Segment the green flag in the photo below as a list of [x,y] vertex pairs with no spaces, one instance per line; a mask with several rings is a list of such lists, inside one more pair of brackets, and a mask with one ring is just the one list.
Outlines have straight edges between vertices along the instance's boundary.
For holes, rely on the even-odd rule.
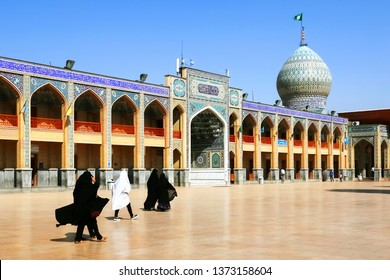
[[293,17],[293,19],[298,21],[302,21],[303,14],[301,13]]

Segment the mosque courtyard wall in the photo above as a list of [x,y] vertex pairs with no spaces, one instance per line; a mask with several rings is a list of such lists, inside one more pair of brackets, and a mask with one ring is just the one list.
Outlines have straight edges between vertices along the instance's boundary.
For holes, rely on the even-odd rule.
[[52,186],[73,187],[78,174],[86,170],[92,170],[99,177],[103,186],[118,176],[118,171],[124,168],[128,170],[132,183],[140,187],[144,186],[153,167],[167,175],[170,181],[180,186],[241,184],[247,182],[279,181],[281,168],[285,170],[287,180],[319,180],[333,168],[337,174],[342,173],[345,179],[353,179],[355,172],[349,158],[347,119],[332,115],[293,109],[246,100],[243,90],[230,85],[230,77],[190,68],[181,68],[179,75],[166,75],[166,86],[156,85],[67,69],[0,57],[0,188],[24,188]]

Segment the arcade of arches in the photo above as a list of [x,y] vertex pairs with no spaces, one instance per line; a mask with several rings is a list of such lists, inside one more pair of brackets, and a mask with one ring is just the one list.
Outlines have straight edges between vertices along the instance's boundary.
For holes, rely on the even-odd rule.
[[[388,177],[389,141],[383,127],[376,127],[360,141],[355,141],[356,131],[347,131],[347,119],[250,102],[242,99],[243,90],[228,87],[229,77],[196,70],[187,69],[181,76],[166,76],[166,86],[116,80],[93,74],[72,72],[74,79],[69,79],[69,71],[49,66],[39,66],[48,70],[34,73],[30,63],[8,60],[11,69],[0,69],[0,188],[43,186],[73,186],[78,175],[87,169],[96,174],[105,186],[110,179],[115,179],[121,169],[127,169],[132,183],[141,186],[145,185],[152,167],[166,173],[170,181],[182,186],[195,185],[203,180],[207,184],[240,184],[248,181],[271,180],[280,180],[280,170],[284,169],[288,180],[321,180],[323,174],[334,168],[336,176],[339,172],[351,180],[359,173],[363,173],[364,177],[370,177],[368,170],[374,167],[374,178]],[[19,63],[17,68],[11,63]]]

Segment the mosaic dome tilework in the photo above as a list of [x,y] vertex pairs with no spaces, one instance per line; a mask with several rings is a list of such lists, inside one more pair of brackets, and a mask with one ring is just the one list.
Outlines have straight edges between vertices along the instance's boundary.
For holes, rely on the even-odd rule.
[[277,89],[284,106],[290,108],[300,110],[310,108],[310,110],[321,109],[326,109],[326,100],[331,88],[332,82],[332,78],[329,69],[320,56],[311,49],[305,45],[299,47],[285,63],[278,74],[277,81]]

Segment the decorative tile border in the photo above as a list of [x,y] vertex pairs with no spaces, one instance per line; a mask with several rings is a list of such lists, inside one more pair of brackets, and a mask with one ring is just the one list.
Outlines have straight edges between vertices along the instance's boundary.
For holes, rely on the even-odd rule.
[[156,86],[148,84],[134,82],[123,80],[84,73],[53,67],[28,63],[20,61],[14,61],[0,58],[0,69],[4,69],[24,74],[25,73],[47,77],[47,78],[62,79],[69,81],[93,84],[97,86],[103,86],[135,91],[142,91],[146,93],[154,94],[158,95],[169,96],[169,88]]
[[340,117],[320,114],[318,114],[306,111],[301,111],[290,109],[283,107],[269,105],[258,103],[254,103],[246,101],[244,101],[243,104],[243,109],[255,110],[265,112],[274,113],[292,116],[294,117],[298,117],[318,120],[331,122],[335,122],[345,124],[349,123],[348,122],[348,120]]

